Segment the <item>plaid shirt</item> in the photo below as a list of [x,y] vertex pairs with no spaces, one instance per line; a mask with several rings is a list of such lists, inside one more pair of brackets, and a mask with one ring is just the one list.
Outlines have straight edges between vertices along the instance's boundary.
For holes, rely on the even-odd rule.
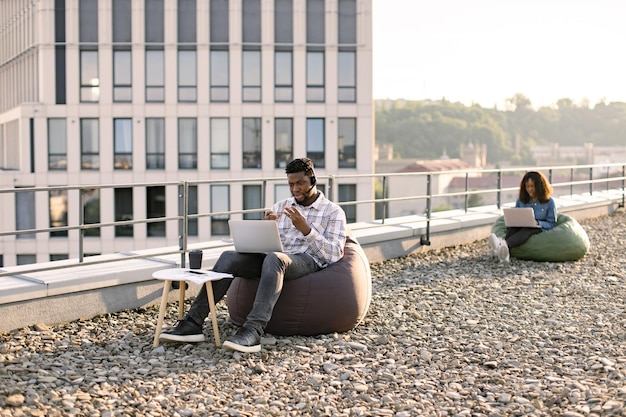
[[326,198],[323,193],[319,191],[319,196],[310,206],[302,206],[297,204],[295,198],[289,198],[276,203],[273,207],[274,213],[282,213],[285,206],[295,205],[304,217],[311,228],[311,232],[305,236],[293,226],[290,219],[283,215],[278,218],[278,226],[284,251],[291,254],[300,253],[305,253],[311,256],[319,266],[323,268],[337,261],[343,257],[344,247],[346,240],[347,230],[345,213],[342,208]]

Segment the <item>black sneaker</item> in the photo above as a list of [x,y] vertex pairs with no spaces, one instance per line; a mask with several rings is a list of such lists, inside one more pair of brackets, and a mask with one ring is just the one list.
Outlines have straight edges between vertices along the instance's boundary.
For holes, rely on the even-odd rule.
[[176,326],[169,330],[161,333],[159,336],[159,340],[163,342],[204,342],[205,338],[202,327],[189,318],[185,317],[177,322]]
[[223,344],[224,347],[241,352],[250,353],[261,351],[260,336],[256,330],[245,326],[240,328],[237,332],[226,340]]

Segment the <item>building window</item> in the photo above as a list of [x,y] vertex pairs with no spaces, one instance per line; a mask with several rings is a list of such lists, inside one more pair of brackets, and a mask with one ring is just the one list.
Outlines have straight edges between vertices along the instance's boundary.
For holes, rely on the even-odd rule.
[[306,40],[307,44],[312,44],[323,45],[325,42],[325,0],[306,0]]
[[210,121],[210,150],[211,154],[210,161],[212,169],[229,169],[230,165],[230,146],[229,123],[229,118],[212,118]]
[[164,118],[146,118],[146,169],[165,169],[165,133]]
[[54,7],[54,22],[55,44],[55,104],[66,104],[66,57],[66,17],[65,0],[55,0]]
[[210,42],[213,44],[217,43],[228,44],[229,40],[229,0],[210,0]]
[[[262,200],[262,187],[259,185],[243,185],[243,210],[263,209]],[[262,212],[254,212],[252,213],[244,213],[243,218],[251,220],[261,220],[265,214]]]
[[79,43],[87,43],[98,44],[98,0],[82,0],[78,2],[79,12]]
[[306,141],[307,157],[313,161],[315,167],[320,168],[325,167],[325,133],[324,118],[307,118],[306,135]]
[[35,254],[19,254],[17,255],[16,256],[16,265],[24,265],[33,264],[37,263]]
[[86,170],[98,170],[100,167],[99,152],[99,126],[98,119],[80,119],[81,127],[81,169]]
[[340,45],[344,44],[356,45],[357,41],[356,37],[357,29],[356,30],[357,22],[357,11],[356,0],[338,0],[338,42]]
[[229,54],[228,50],[211,50],[210,57],[210,100],[213,102],[229,102]]
[[243,162],[242,164],[243,168],[261,168],[261,153],[262,145],[261,122],[261,118],[243,118],[243,128],[242,130],[243,142],[242,146],[243,150],[242,158]]
[[274,17],[274,42],[277,44],[293,44],[293,0],[275,0]]
[[289,118],[277,118],[275,121],[275,168],[285,168],[288,163],[293,159],[293,119]]
[[[100,223],[100,189],[89,189],[82,191],[83,201],[83,217],[85,225]],[[95,237],[100,236],[100,228],[84,229],[84,236],[91,236]]]
[[276,102],[293,102],[293,51],[275,50],[275,72],[274,77],[275,87],[274,98]]
[[67,134],[66,119],[62,118],[50,118],[48,121],[48,170],[67,170]]
[[[129,188],[118,188],[114,189],[114,198],[115,220],[116,222],[125,221],[130,221],[134,219],[133,214],[133,195],[132,188],[128,187]],[[134,235],[133,224],[115,226],[115,237],[131,237]]]
[[215,102],[229,102],[229,53],[228,49],[229,37],[229,0],[210,0],[210,14],[209,18],[210,22],[209,26],[210,30],[209,34],[211,47],[210,54],[210,101]]
[[261,4],[260,0],[242,0],[242,39],[243,43],[252,43],[261,44]]
[[156,49],[152,50],[146,50],[146,65],[145,69],[146,85],[146,102],[163,102],[165,97],[165,78],[164,69],[165,65],[164,60],[164,53],[163,49]]
[[[31,230],[36,228],[35,219],[36,219],[35,206],[35,192],[16,192],[15,195],[16,230]],[[35,234],[30,233],[28,234],[22,234],[16,235],[16,239],[35,239]]]
[[[198,214],[198,187],[194,185],[188,187],[188,200],[187,204],[188,210],[188,215],[193,215]],[[187,229],[188,236],[198,236],[198,218],[188,219],[188,231]]]
[[339,168],[356,168],[356,118],[338,118],[338,164]]
[[196,0],[178,0],[177,14],[178,22],[177,20],[178,42],[180,44],[192,44],[196,43],[197,22],[196,15],[197,17]]
[[306,77],[307,82],[306,95],[307,102],[323,102],[325,99],[325,95],[324,58],[324,52],[320,51],[307,51],[307,57],[306,66],[307,70]]
[[[338,202],[347,202],[356,201],[356,184],[340,184],[338,187]],[[339,204],[343,209],[346,215],[346,219],[348,223],[356,223],[356,205],[352,204],[347,205],[343,205]]]
[[[68,226],[67,195],[67,190],[53,190],[49,192],[49,217],[50,227],[52,228]],[[50,232],[50,237],[67,237],[68,235],[67,230],[62,230],[60,231],[54,231]]]
[[178,121],[178,151],[179,169],[197,169],[197,120],[194,118],[180,118]]
[[81,102],[98,102],[99,98],[99,86],[98,63],[98,50],[93,50],[81,49],[80,54],[80,98]]
[[123,118],[125,119],[114,119],[114,169],[132,169],[132,119]]
[[[165,206],[165,187],[163,186],[146,187],[147,219],[162,218],[166,215]],[[166,233],[166,226],[164,221],[147,223],[147,237],[165,237]]]
[[338,102],[356,102],[356,51],[340,51],[338,54]]
[[[210,197],[211,199],[211,207],[210,209],[212,213],[219,212],[227,212],[230,210],[229,187],[228,185],[211,185]],[[219,215],[211,216],[211,235],[218,236],[228,236],[230,233],[228,225],[228,221],[230,217],[227,213]]]
[[146,44],[163,44],[164,40],[164,0],[150,0],[144,2],[145,38]]
[[132,79],[131,56],[131,50],[115,50],[113,53],[113,101],[118,102],[132,102]]
[[65,260],[69,259],[69,258],[68,254],[50,254],[49,256],[49,260],[52,262],[56,261]]
[[242,54],[242,75],[243,79],[242,86],[242,100],[245,102],[261,102],[261,50],[244,50]]
[[196,50],[178,50],[178,102],[196,102],[197,98],[197,77]]

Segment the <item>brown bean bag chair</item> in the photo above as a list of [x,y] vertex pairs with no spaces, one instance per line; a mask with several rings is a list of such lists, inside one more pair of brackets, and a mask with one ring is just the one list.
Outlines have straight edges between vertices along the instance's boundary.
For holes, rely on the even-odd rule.
[[[264,331],[276,335],[315,335],[349,331],[355,327],[366,315],[371,299],[371,273],[368,260],[360,245],[354,239],[348,238],[342,259],[321,270],[294,280],[284,282],[282,293],[274,309],[272,317]],[[242,325],[252,307],[259,280],[235,277],[227,293],[226,303],[229,311],[231,321],[238,325]]]

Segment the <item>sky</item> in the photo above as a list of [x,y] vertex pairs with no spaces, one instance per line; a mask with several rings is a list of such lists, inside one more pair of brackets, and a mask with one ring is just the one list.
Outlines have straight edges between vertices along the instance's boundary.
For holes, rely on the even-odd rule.
[[592,108],[597,102],[626,101],[626,2],[619,0],[373,0],[373,94],[375,99],[437,100],[444,98],[449,101],[503,109],[506,99],[520,93],[530,99],[533,107],[554,106],[559,99],[568,98],[579,104],[587,100]]

